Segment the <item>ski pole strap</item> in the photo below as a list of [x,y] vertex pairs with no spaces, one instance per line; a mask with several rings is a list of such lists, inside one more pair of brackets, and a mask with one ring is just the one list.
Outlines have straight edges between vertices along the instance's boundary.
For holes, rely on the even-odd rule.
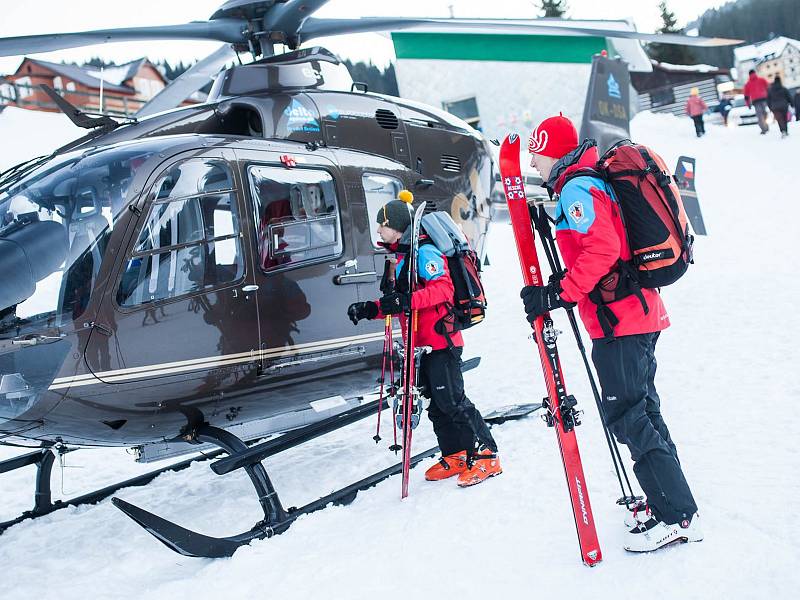
[[619,321],[614,312],[606,305],[602,304],[597,304],[597,318],[606,339],[614,338],[613,337],[614,328],[618,325]]

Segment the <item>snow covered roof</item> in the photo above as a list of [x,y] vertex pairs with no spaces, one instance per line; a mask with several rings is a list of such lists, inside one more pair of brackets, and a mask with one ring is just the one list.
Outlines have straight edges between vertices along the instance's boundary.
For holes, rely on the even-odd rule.
[[653,66],[661,68],[667,71],[680,72],[714,73],[720,71],[727,71],[716,66],[704,64],[686,65],[676,65],[668,63],[655,61],[651,59]]
[[[127,80],[133,77],[138,71],[147,58],[141,58],[122,65],[110,67],[105,67],[102,71],[102,77],[106,83],[111,83],[117,85],[121,85]],[[102,78],[100,69],[95,70],[88,67],[84,67],[87,73],[98,79]]]
[[[100,79],[92,75],[83,68],[75,65],[56,63],[36,59],[28,58],[33,64],[38,64],[71,80],[91,88],[99,89],[100,85]],[[108,91],[132,92],[132,88],[113,83],[106,80],[103,87]]]
[[800,50],[800,41],[785,37],[780,36],[770,40],[740,47],[734,48],[734,55],[737,63],[753,60],[760,60],[772,55],[777,56],[782,54],[788,43]]

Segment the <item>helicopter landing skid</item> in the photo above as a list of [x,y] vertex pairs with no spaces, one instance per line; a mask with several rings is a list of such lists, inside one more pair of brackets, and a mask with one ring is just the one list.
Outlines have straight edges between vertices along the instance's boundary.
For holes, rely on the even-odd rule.
[[[300,430],[299,435],[283,444],[275,444],[278,440],[271,440],[259,446],[249,447],[229,432],[206,425],[198,431],[198,440],[217,444],[231,455],[211,466],[220,475],[243,467],[248,473],[264,510],[265,518],[246,532],[227,537],[214,537],[192,531],[116,497],[112,499],[113,504],[169,548],[185,556],[212,558],[230,557],[240,547],[258,539],[270,538],[287,530],[298,517],[318,511],[330,505],[346,505],[352,502],[357,494],[402,471],[402,463],[396,464],[301,507],[284,509],[260,460],[311,439]],[[486,422],[491,425],[499,425],[507,421],[521,419],[541,408],[541,403],[505,407],[487,415]],[[438,451],[438,445],[412,457],[410,463],[411,468]],[[326,432],[315,431],[313,438]],[[274,444],[272,448],[261,447]]]
[[[268,538],[286,531],[296,519],[303,515],[318,511],[332,505],[346,505],[352,503],[359,491],[365,490],[402,471],[402,462],[394,465],[299,508],[290,508],[274,521],[267,519],[259,522],[248,531],[237,535],[221,538],[204,535],[187,529],[118,498],[112,498],[113,504],[169,548],[185,556],[212,558],[230,557],[238,548],[255,540]],[[434,456],[438,449],[438,445],[412,457],[411,462],[412,467],[426,458]],[[279,508],[280,502],[276,494],[270,499],[274,506]]]
[[[50,478],[57,456],[77,449],[47,444],[35,451],[8,459],[0,462],[0,475],[30,466],[37,466],[36,485],[34,492],[34,507],[11,520],[0,522],[0,535],[9,528],[24,521],[37,518],[67,507],[98,503],[124,488],[147,485],[162,473],[184,470],[194,463],[218,458],[226,452],[221,448],[195,456],[76,497],[52,501]],[[375,414],[382,401],[374,400],[333,416],[289,432],[258,445],[259,455],[262,459],[334,430]],[[245,464],[237,464],[229,469],[243,467]],[[223,475],[228,470],[217,472]],[[387,406],[384,400],[382,406]]]

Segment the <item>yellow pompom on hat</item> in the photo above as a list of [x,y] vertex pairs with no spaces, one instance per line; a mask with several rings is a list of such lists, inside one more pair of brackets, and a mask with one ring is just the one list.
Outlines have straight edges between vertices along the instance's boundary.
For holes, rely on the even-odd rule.
[[398,193],[398,199],[386,203],[377,213],[376,220],[378,224],[393,229],[402,233],[410,226],[414,208],[410,205],[413,201],[413,194],[407,190],[403,190]]

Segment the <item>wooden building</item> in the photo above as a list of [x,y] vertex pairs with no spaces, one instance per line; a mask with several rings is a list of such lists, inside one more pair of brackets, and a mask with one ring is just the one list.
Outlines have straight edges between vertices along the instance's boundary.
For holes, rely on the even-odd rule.
[[26,57],[15,72],[0,80],[0,104],[45,111],[58,111],[51,100],[38,86],[44,83],[60,92],[69,102],[86,111],[123,115],[134,114],[150,99],[162,90],[169,83],[159,70],[145,57],[122,65],[104,68],[54,63]]

